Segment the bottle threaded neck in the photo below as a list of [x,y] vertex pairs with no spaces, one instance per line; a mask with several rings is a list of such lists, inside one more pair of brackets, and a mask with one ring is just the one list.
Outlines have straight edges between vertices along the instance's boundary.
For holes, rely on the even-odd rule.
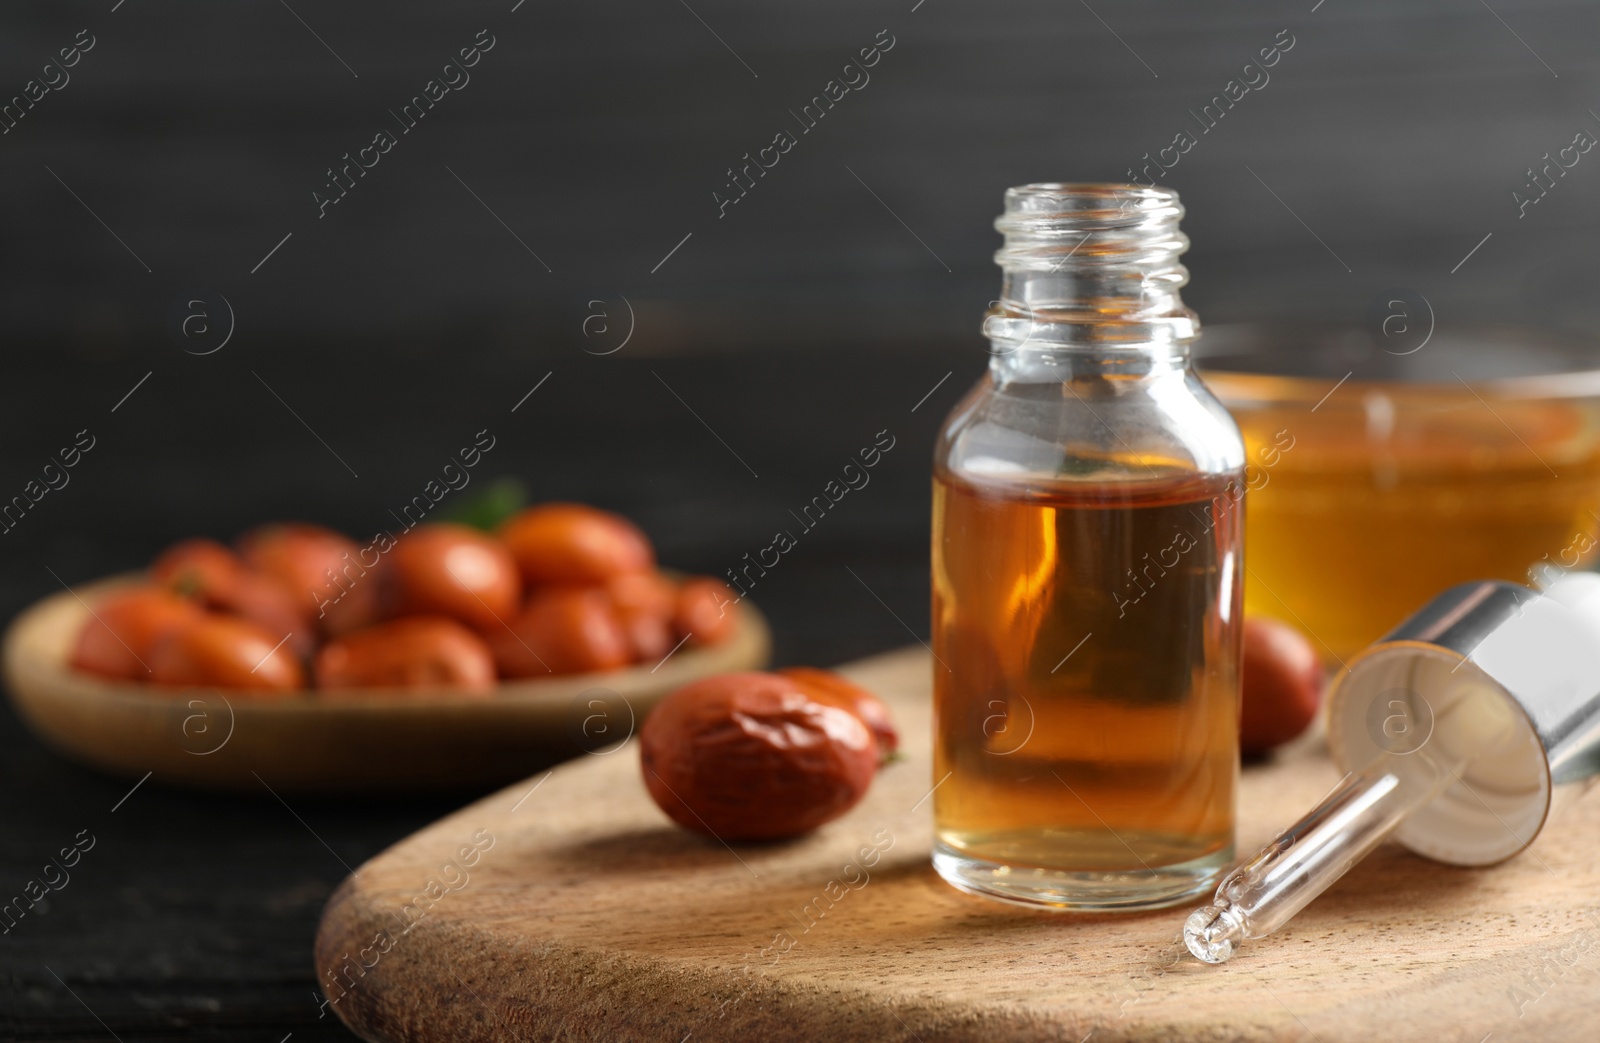
[[1002,351],[1026,347],[1154,347],[1187,345],[1199,332],[1198,318],[1183,304],[1179,293],[1189,275],[1178,259],[1190,243],[1178,227],[1185,210],[1171,188],[1116,184],[1071,184],[1041,183],[1010,188],[1005,195],[1005,212],[994,222],[1006,242],[994,257],[1004,272],[1001,298],[986,316],[984,332]]

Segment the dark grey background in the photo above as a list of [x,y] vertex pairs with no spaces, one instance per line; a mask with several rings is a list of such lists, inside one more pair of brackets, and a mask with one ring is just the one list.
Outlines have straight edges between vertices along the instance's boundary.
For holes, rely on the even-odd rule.
[[[6,322],[0,404],[0,500],[14,494],[82,428],[99,439],[71,479],[0,540],[0,599],[7,614],[58,588],[141,562],[180,534],[230,536],[261,518],[301,517],[369,535],[480,428],[500,438],[478,476],[522,475],[537,496],[583,498],[638,516],[672,565],[718,573],[758,546],[880,429],[899,438],[883,467],[752,593],[777,624],[780,661],[828,663],[894,646],[924,632],[927,459],[940,416],[983,368],[979,318],[997,283],[992,224],[1005,186],[1035,180],[1117,179],[1185,128],[1199,140],[1167,177],[1189,205],[1191,303],[1208,322],[1277,317],[1362,321],[1375,293],[1399,285],[1427,296],[1442,321],[1522,321],[1588,334],[1600,328],[1595,221],[1600,153],[1588,154],[1522,219],[1511,192],[1579,130],[1600,136],[1600,7],[1582,2],[1135,2],[819,2],[479,3],[211,3],[101,0],[96,3],[9,3],[0,15],[0,101],[12,96],[84,28],[96,45],[0,142],[0,312]],[[352,865],[470,797],[292,801],[333,854],[275,800],[188,795],[153,779],[112,815],[129,782],[81,771],[41,748],[9,713],[0,718],[0,780],[9,817],[0,837],[0,894],[11,895],[80,828],[101,838],[64,890],[0,941],[4,1038],[341,1039],[313,1001],[309,943],[321,902]],[[313,200],[329,165],[361,146],[485,27],[495,48],[322,219]],[[225,295],[237,318],[228,346],[201,357],[168,331],[168,310],[194,293]],[[884,28],[895,38],[865,84],[806,135],[790,117]],[[1192,116],[1285,28],[1296,43],[1214,130],[1202,135]],[[786,128],[799,143],[723,218],[713,200],[734,164]]]

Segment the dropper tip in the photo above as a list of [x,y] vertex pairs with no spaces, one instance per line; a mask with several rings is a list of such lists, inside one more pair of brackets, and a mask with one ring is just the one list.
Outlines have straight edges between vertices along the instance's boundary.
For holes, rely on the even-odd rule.
[[1236,943],[1244,938],[1243,919],[1235,908],[1211,905],[1197,910],[1186,919],[1183,933],[1185,942],[1190,952],[1201,961],[1211,964],[1220,964],[1229,959],[1234,951]]

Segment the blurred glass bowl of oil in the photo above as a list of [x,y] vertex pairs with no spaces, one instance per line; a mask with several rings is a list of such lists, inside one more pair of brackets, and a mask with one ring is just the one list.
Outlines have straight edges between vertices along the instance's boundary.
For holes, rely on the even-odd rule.
[[1585,567],[1600,551],[1600,344],[1546,331],[1487,326],[1433,328],[1430,336],[1401,343],[1359,326],[1254,324],[1208,328],[1195,348],[1203,377],[1239,421],[1249,454],[1245,555],[1247,611],[1296,623],[1341,661],[1374,641],[1437,593],[1457,583],[1487,578],[1529,583],[1544,569]]

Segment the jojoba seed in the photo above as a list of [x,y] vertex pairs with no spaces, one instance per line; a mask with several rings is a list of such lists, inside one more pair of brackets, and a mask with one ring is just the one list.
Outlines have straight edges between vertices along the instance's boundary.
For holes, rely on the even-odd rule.
[[690,645],[713,645],[726,640],[736,628],[737,601],[726,585],[711,577],[692,577],[684,582],[678,591],[673,624],[681,638],[686,636]]
[[781,676],[789,678],[814,698],[824,702],[830,702],[852,712],[868,726],[878,743],[882,754],[886,757],[898,750],[898,734],[887,705],[874,694],[834,672],[810,667],[791,667],[776,672]]
[[1246,755],[1261,754],[1300,735],[1313,720],[1320,703],[1324,682],[1323,670],[1315,648],[1298,630],[1280,621],[1263,617],[1246,617],[1243,626],[1242,703],[1240,722],[1241,751]]
[[245,618],[209,613],[200,620],[169,633],[153,647],[149,660],[151,680],[157,684],[255,689],[267,692],[289,693],[304,687],[305,675],[298,659],[283,644],[282,639]]
[[387,562],[399,594],[395,615],[441,615],[454,618],[484,633],[504,632],[521,602],[522,584],[515,560],[499,541],[478,530],[454,523],[431,523],[419,527],[399,538]]
[[192,601],[162,587],[136,587],[109,594],[96,602],[89,617],[82,623],[71,653],[71,665],[76,669],[108,677],[129,680],[150,680],[148,661],[155,645],[174,631],[194,624],[202,618],[203,611]]
[[499,534],[530,585],[543,584],[589,585],[603,583],[620,574],[651,570],[655,561],[653,548],[642,530],[626,518],[585,505],[569,503],[548,503],[520,511],[501,526]]
[[365,550],[343,534],[317,525],[289,522],[263,524],[238,538],[239,553],[245,564],[279,583],[288,591],[296,605],[305,607],[323,634],[338,635],[370,625],[378,615],[379,576],[368,574],[384,562],[380,559],[364,562]]
[[289,589],[266,573],[254,569],[221,543],[200,537],[177,542],[162,553],[152,565],[151,576],[158,583],[213,610],[248,620],[281,637],[288,636],[288,645],[297,655],[308,655],[316,643],[312,601],[295,597]]
[[632,645],[635,660],[658,662],[671,651],[676,641],[672,624],[677,601],[677,587],[670,580],[656,572],[647,571],[620,574],[606,583],[605,588]]
[[634,659],[634,647],[606,591],[599,588],[552,587],[535,592],[521,612],[498,631],[486,634],[500,674],[508,679],[610,670],[626,666]]
[[495,687],[496,677],[492,653],[483,639],[464,625],[444,617],[414,616],[379,624],[334,639],[319,651],[314,662],[314,675],[319,689],[342,689],[376,687],[403,688],[450,688],[458,692],[489,692]]
[[880,749],[869,728],[854,713],[813,697],[791,678],[765,673],[736,673],[709,678],[686,686],[667,696],[646,719],[640,737],[642,770],[647,789],[664,812],[682,827],[726,841],[772,839],[801,835],[845,813],[864,797],[879,763]]

